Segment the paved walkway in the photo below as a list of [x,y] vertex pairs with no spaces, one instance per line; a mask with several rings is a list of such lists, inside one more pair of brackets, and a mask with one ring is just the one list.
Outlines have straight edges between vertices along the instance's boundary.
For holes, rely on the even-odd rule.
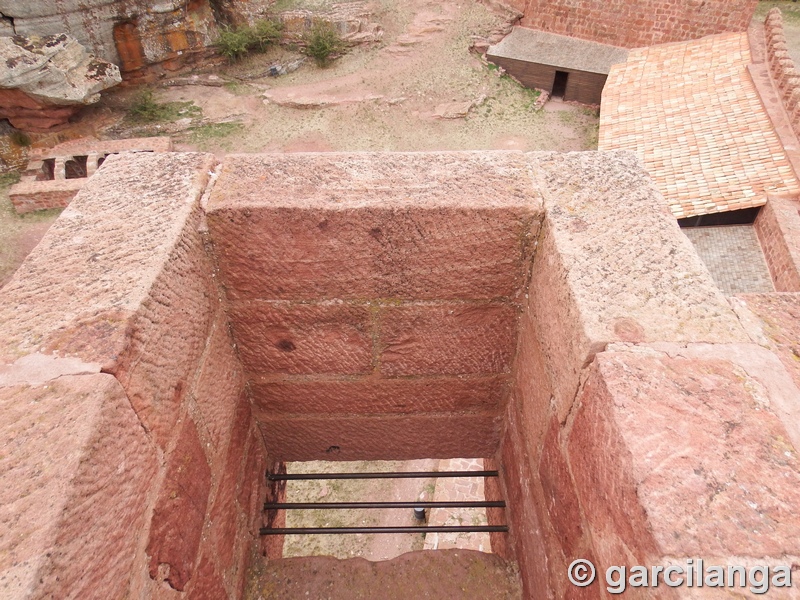
[[698,254],[705,263],[718,286],[727,295],[751,293],[773,292],[774,288],[754,227],[750,225],[736,225],[731,226],[684,228],[682,230],[692,242]]

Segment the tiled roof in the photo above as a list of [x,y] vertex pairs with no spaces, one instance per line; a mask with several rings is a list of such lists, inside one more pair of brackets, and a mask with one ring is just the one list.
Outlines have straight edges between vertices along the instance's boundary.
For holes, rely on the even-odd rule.
[[706,37],[695,41],[665,44],[631,51],[626,63],[613,66],[602,96],[599,148],[603,150],[622,149],[637,152],[668,202],[674,215],[680,218],[763,205],[770,192],[800,192],[800,185],[758,96],[747,70],[751,57],[746,33],[731,33]]

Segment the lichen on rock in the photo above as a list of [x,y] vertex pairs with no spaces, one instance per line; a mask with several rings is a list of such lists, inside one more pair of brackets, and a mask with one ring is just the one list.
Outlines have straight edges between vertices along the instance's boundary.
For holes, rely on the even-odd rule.
[[117,66],[93,56],[73,37],[63,33],[49,36],[26,36],[0,37],[0,118],[6,118],[17,128],[32,131],[44,131],[65,123],[80,106],[94,103],[99,100],[101,91],[117,84],[122,80]]

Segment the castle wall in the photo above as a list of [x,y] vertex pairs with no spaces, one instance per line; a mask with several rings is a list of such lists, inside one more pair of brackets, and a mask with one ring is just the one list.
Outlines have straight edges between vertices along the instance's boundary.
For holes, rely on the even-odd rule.
[[[2,597],[154,597],[241,598],[247,561],[257,547],[267,457],[261,436],[252,419],[241,367],[233,347],[211,260],[200,230],[202,215],[200,200],[214,162],[207,154],[172,156],[152,153],[109,157],[97,176],[91,179],[2,291],[2,376],[11,387],[0,387],[6,400],[3,418],[27,453],[19,462],[47,474],[43,482],[13,471],[3,473],[38,490],[25,509],[36,516],[37,545],[15,546],[14,538],[3,538],[15,551],[7,555],[2,571],[27,569],[23,580]],[[41,418],[26,426],[32,415],[20,409],[31,396],[43,404]],[[58,487],[58,493],[44,494],[46,485]]]
[[644,0],[636,2],[625,0],[611,0],[600,2],[593,0],[515,0],[509,4],[524,14],[520,24],[527,27],[628,48],[634,48],[663,43],[695,39],[708,35],[726,32],[741,32],[747,29],[757,4],[758,0],[694,0],[682,2],[671,0]]
[[776,291],[781,292],[800,292],[800,203],[796,199],[777,196],[770,196],[758,215],[754,224]]
[[[540,156],[531,158],[546,210],[534,262],[527,304],[524,308],[503,439],[495,462],[502,471],[502,492],[512,533],[498,551],[518,558],[527,598],[572,597],[576,591],[565,575],[573,559],[593,561],[600,585],[583,588],[580,597],[599,598],[605,571],[611,565],[665,565],[679,557],[713,556],[719,564],[734,563],[737,556],[750,556],[751,540],[760,555],[778,560],[799,523],[769,500],[769,486],[753,486],[751,457],[778,435],[799,442],[795,418],[797,390],[776,356],[751,341],[637,164],[624,153]],[[784,465],[778,450],[762,455],[769,481],[800,477],[796,461]],[[752,538],[743,532],[762,518],[748,494],[758,495],[757,505],[774,507],[774,520],[785,524]],[[726,485],[720,503],[697,500],[702,491],[714,489],[723,471],[746,486],[748,492]],[[769,389],[773,411],[760,410],[757,389]],[[794,483],[780,490],[781,497],[795,497]],[[726,433],[725,421],[732,415],[736,434]],[[490,522],[501,523],[502,515],[489,513]]]

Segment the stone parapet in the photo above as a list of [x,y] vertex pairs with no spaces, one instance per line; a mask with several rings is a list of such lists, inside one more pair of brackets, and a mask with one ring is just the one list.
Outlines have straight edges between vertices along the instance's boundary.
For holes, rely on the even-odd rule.
[[793,130],[796,136],[800,136],[800,106],[798,100],[800,89],[800,74],[789,54],[784,29],[782,12],[777,6],[769,11],[765,24],[766,59],[773,82],[779,93]]

